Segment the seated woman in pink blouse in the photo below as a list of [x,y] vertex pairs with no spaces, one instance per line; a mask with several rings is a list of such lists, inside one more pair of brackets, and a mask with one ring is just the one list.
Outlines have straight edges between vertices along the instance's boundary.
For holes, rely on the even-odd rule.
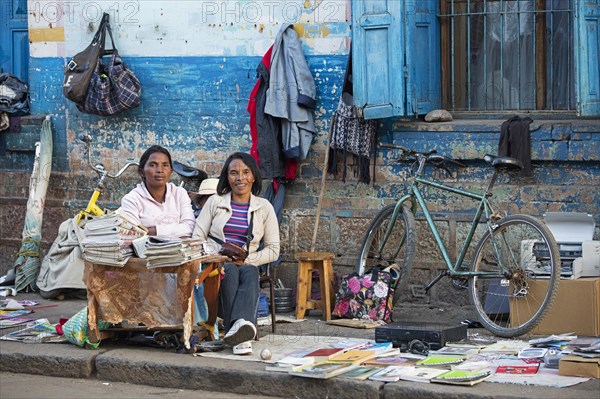
[[121,209],[134,221],[146,227],[150,235],[155,235],[175,237],[191,237],[195,224],[195,219],[189,196],[186,190],[169,182],[172,171],[172,159],[168,150],[158,145],[153,145],[144,152],[140,159],[138,170],[142,180],[135,188],[122,198]]

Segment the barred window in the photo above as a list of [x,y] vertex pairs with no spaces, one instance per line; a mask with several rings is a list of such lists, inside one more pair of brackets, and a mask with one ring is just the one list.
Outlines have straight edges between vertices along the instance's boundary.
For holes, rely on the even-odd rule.
[[441,0],[440,15],[441,31],[442,99],[446,108],[455,111],[553,110],[575,110],[573,0]]

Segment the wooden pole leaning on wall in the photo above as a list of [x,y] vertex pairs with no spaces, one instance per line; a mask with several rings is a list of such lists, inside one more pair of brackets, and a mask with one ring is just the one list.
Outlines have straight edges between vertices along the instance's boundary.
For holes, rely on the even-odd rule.
[[[329,146],[332,137],[333,121],[333,115],[330,122],[328,139],[326,147],[319,194],[312,239],[310,251],[297,253],[295,258],[299,261],[298,268],[298,273],[296,315],[297,319],[303,319],[306,312],[312,309],[320,309],[325,320],[331,320],[331,311],[334,304],[333,299],[333,277],[332,264],[335,254],[328,252],[316,252],[316,243],[321,211],[329,158]],[[316,269],[319,273],[320,287],[320,300],[314,300],[311,298],[312,284],[312,271]]]

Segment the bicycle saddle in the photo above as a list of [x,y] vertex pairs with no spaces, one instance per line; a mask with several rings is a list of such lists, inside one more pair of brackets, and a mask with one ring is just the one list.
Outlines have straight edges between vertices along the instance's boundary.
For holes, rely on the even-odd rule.
[[517,159],[509,157],[500,157],[489,154],[486,154],[483,158],[486,162],[490,164],[497,169],[502,168],[506,168],[510,169],[512,168],[522,170],[524,167],[521,161]]
[[173,161],[173,169],[178,175],[189,178],[197,178],[203,180],[209,176],[203,171],[198,169],[181,163],[177,161]]

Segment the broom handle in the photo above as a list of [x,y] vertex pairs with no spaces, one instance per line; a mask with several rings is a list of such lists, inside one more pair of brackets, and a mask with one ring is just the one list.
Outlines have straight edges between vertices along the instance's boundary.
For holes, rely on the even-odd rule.
[[328,161],[329,157],[329,148],[331,141],[333,126],[334,115],[332,116],[330,122],[328,136],[328,140],[326,146],[325,156],[324,163],[322,171],[322,175],[320,189],[316,214],[316,218],[314,227],[312,240],[311,245],[311,252],[315,252],[317,233],[320,220],[320,216],[322,205],[322,199],[324,191],[327,172]]

